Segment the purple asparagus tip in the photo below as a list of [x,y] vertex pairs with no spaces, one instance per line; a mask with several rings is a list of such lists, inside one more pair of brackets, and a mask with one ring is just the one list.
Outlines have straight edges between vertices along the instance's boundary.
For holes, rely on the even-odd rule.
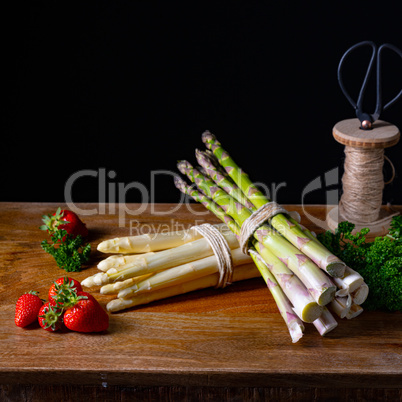
[[182,174],[186,174],[186,170],[192,167],[190,163],[184,160],[177,162],[177,167]]
[[198,149],[195,150],[195,155],[198,162],[202,167],[205,167],[206,165],[206,160],[205,156],[202,151],[201,151]]
[[174,179],[174,183],[176,187],[177,188],[181,191],[184,192],[185,190],[186,184],[179,176],[175,176]]
[[208,143],[213,142],[219,143],[218,142],[216,138],[210,131],[206,130],[206,131],[202,133],[202,140],[204,143],[204,144],[208,145]]

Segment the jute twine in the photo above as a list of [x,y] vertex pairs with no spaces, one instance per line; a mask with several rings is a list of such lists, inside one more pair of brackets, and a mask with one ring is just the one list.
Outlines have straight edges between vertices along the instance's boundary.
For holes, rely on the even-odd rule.
[[[372,223],[379,224],[383,219],[379,219],[384,186],[392,182],[395,176],[395,170],[390,160],[384,154],[384,148],[370,149],[345,146],[345,155],[344,174],[342,178],[343,188],[343,193],[339,204],[340,212],[345,218],[356,223]],[[393,172],[392,177],[388,182],[384,183],[383,172],[384,158],[390,163]],[[385,220],[389,220],[388,216]]]
[[192,227],[197,231],[207,240],[211,247],[217,259],[219,272],[219,277],[218,284],[215,286],[218,288],[224,288],[226,285],[231,284],[233,275],[233,263],[232,259],[231,250],[225,238],[219,230],[213,226],[207,223],[203,224]]
[[271,218],[278,214],[289,214],[289,212],[281,206],[275,202],[269,202],[261,207],[256,211],[248,218],[244,221],[241,227],[239,243],[241,249],[244,254],[248,254],[248,245],[249,241],[253,234],[263,223],[267,221]]

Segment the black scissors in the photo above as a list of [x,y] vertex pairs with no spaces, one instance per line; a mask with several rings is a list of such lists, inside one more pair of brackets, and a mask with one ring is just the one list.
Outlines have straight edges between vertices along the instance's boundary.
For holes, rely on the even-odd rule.
[[[383,49],[387,48],[395,52],[402,58],[402,54],[401,50],[391,44],[382,44],[377,51],[377,46],[371,41],[364,41],[356,44],[349,48],[341,58],[338,68],[338,82],[343,93],[355,110],[357,118],[361,121],[361,129],[368,130],[372,128],[372,123],[378,119],[381,113],[395,103],[402,95],[402,90],[389,102],[384,107],[382,103],[381,78],[381,53]],[[356,103],[355,103],[346,90],[342,78],[342,69],[345,59],[351,52],[357,48],[369,45],[372,49],[372,54],[362,86]],[[377,57],[376,64],[376,105],[374,113],[370,114],[363,112],[363,99],[370,75],[374,66],[374,62]]]

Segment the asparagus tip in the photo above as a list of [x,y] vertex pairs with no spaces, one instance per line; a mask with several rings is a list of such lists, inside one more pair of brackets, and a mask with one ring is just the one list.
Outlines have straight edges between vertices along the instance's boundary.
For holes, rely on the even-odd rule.
[[206,144],[212,141],[216,141],[216,137],[208,130],[207,130],[203,132],[201,137],[204,144]]
[[182,174],[186,174],[186,170],[192,167],[190,163],[184,160],[182,160],[177,163],[177,167]]
[[183,188],[185,183],[183,179],[182,178],[178,176],[174,176],[174,183],[176,187],[176,188],[181,189]]

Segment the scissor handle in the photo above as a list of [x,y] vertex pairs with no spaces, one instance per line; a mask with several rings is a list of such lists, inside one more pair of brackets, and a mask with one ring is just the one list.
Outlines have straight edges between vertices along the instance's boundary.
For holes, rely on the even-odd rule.
[[[377,51],[377,47],[373,41],[363,41],[354,45],[347,50],[342,57],[338,66],[338,82],[343,93],[356,112],[357,116],[361,122],[368,119],[371,123],[378,119],[382,111],[385,110],[395,103],[402,95],[402,90],[390,101],[383,107],[382,104],[381,68],[381,54],[383,49],[387,48],[392,50],[398,54],[402,59],[402,53],[400,49],[390,44],[382,44]],[[358,97],[357,102],[354,101],[346,90],[342,77],[342,70],[346,57],[355,49],[367,45],[372,48],[372,52],[368,67]],[[373,67],[376,56],[377,58],[376,95],[376,107],[374,112],[372,115],[362,112],[363,99]]]
[[402,95],[402,88],[396,96],[383,107],[382,106],[382,98],[381,75],[381,53],[383,49],[387,48],[393,51],[397,54],[402,58],[402,51],[394,45],[386,43],[380,46],[378,50],[377,59],[377,103],[375,112],[373,116],[374,120],[378,119],[381,112],[387,109],[395,103]]
[[[338,67],[338,81],[341,89],[343,93],[350,103],[356,110],[360,108],[361,109],[363,98],[372,69],[376,53],[377,47],[374,42],[370,41],[364,41],[356,44],[351,47],[345,52],[340,61]],[[367,45],[371,46],[372,50],[372,54],[370,60],[363,83],[360,90],[357,102],[355,102],[346,90],[342,77],[342,69],[345,61],[348,55],[353,51],[358,48]]]

